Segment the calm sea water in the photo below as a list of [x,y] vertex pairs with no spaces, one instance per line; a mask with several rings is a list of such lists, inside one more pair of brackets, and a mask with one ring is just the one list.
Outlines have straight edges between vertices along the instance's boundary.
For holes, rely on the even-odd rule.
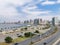
[[29,24],[0,24],[0,30],[7,30],[19,28],[23,26],[27,26]]

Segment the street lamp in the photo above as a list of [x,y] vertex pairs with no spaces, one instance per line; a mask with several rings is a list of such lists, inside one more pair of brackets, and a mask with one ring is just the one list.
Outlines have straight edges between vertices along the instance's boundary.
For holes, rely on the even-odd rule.
[[32,39],[32,36],[35,34],[31,33],[30,34],[31,39],[30,37],[31,42],[30,40],[30,45],[32,45],[34,43]]
[[39,36],[41,41],[41,34]]
[[30,33],[31,40],[30,45],[32,45],[32,34]]
[[[39,31],[40,35],[40,40],[41,38],[41,33]],[[42,30],[42,27],[39,29]]]

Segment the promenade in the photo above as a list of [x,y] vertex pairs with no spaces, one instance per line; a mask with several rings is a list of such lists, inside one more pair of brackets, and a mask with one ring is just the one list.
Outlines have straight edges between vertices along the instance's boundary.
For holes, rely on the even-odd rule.
[[60,37],[60,28],[58,26],[58,31],[54,34],[44,39],[43,40],[36,43],[33,45],[44,45],[45,42],[46,44],[47,45],[54,45],[52,44],[56,45],[54,44]]
[[[12,32],[8,31],[10,32],[7,31],[1,34],[0,35],[0,42],[4,42],[4,39],[8,36],[12,37],[14,39],[18,38],[17,34],[24,36],[24,33],[28,32],[32,32],[33,33],[37,30],[40,32],[42,33],[40,34],[47,32],[49,29],[50,31],[50,28],[43,30],[39,29],[45,27],[46,26],[42,26],[36,25],[38,26],[31,26],[27,27],[27,30],[23,29],[26,27],[23,27],[19,28],[16,30]],[[23,30],[20,29],[22,28]],[[38,29],[37,29],[37,28],[38,28]]]
[[60,38],[55,42],[54,41],[53,45],[60,45]]

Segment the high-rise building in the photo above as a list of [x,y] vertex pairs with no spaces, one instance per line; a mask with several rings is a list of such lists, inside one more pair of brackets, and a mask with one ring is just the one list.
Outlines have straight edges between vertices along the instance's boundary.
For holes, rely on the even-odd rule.
[[42,19],[39,19],[39,24],[43,23],[42,22]]
[[38,24],[37,25],[39,24],[39,19],[34,19],[34,24]]
[[24,24],[29,24],[29,22],[30,21],[26,20],[25,19]]
[[22,22],[18,21],[17,23],[20,24]]
[[30,19],[29,24],[33,24],[34,22],[34,21]]
[[52,25],[55,26],[55,17],[53,17],[52,20]]
[[59,24],[59,21],[57,17],[53,17],[52,20],[52,25],[54,26]]

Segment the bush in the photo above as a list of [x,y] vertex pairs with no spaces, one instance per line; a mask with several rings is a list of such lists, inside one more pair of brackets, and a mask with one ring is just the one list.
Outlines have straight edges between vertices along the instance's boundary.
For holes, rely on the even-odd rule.
[[26,30],[27,30],[27,27],[23,28]]
[[30,45],[32,45],[34,42],[31,41]]
[[28,32],[24,34],[26,38],[27,37],[30,37],[34,35],[33,33],[29,32]]
[[36,29],[35,33],[39,33],[38,29],[37,31]]
[[5,38],[5,42],[7,43],[11,43],[13,39],[12,38],[8,36],[8,37]]
[[24,37],[21,35],[17,36],[20,37]]

